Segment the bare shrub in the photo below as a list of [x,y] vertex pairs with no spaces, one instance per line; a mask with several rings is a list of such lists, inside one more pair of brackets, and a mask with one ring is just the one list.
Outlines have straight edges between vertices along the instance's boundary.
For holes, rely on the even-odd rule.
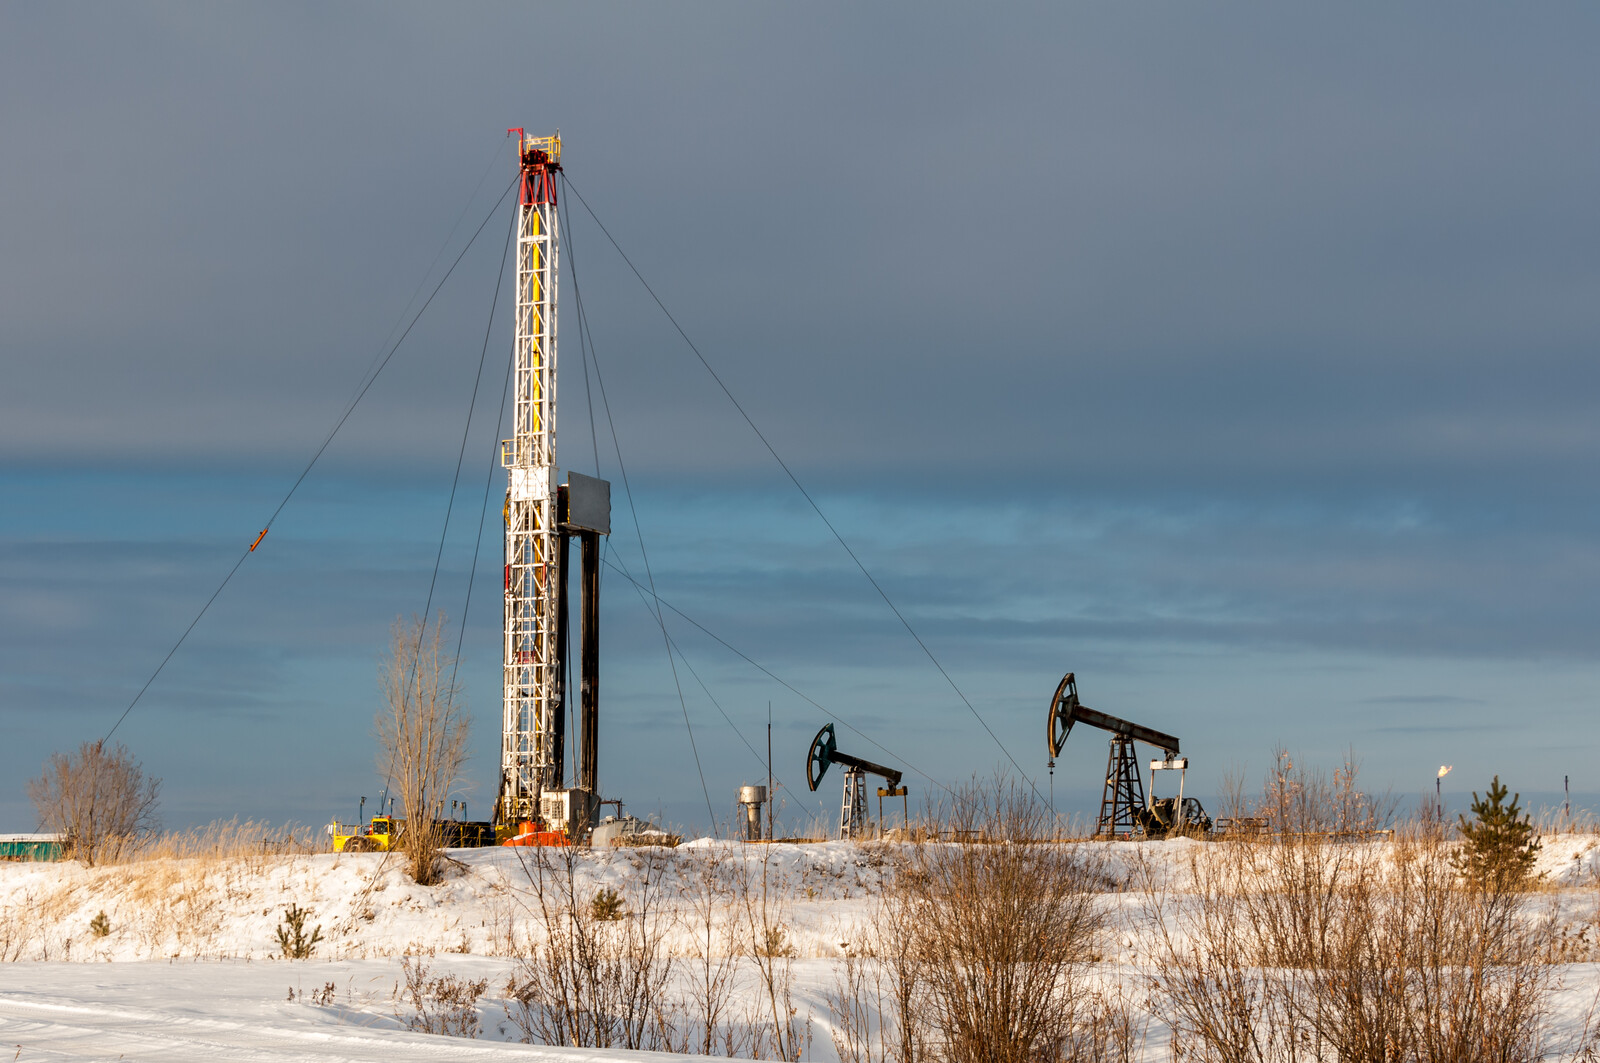
[[410,876],[420,885],[433,885],[441,875],[439,856],[443,840],[443,824],[435,820],[433,812],[447,801],[465,762],[469,717],[458,687],[453,682],[452,660],[443,649],[444,618],[441,613],[435,622],[397,620],[392,628],[391,649],[379,673],[384,703],[375,720],[380,752],[380,769],[393,778],[405,820],[399,839]]
[[662,893],[665,857],[647,849],[628,854],[638,871],[634,903],[615,919],[597,918],[592,901],[580,888],[578,871],[583,849],[567,847],[517,851],[538,906],[535,913],[545,937],[519,957],[512,976],[508,1014],[527,1040],[548,1045],[656,1050],[670,1045],[673,1021],[661,1002],[675,966],[662,944],[667,925]]
[[1149,1020],[1125,987],[1119,986],[1090,992],[1079,1011],[1073,1029],[1061,1051],[1061,1058],[1076,1063],[1130,1063],[1143,1057],[1147,1036]]
[[1396,855],[1385,926],[1369,929],[1374,947],[1379,933],[1402,934],[1413,947],[1411,961],[1414,966],[1413,1021],[1421,1059],[1436,1061],[1542,1059],[1541,1036],[1557,971],[1547,962],[1560,935],[1555,907],[1490,885],[1457,883],[1444,841],[1430,836],[1414,842],[1404,841]]
[[1095,897],[1108,886],[1094,849],[1058,843],[1049,832],[1050,814],[1031,792],[1004,778],[962,788],[951,801],[946,820],[953,835],[968,841],[912,846],[885,898],[889,916],[884,925],[893,979],[911,990],[898,1004],[901,1024],[919,1024],[921,1028],[901,1035],[900,1063],[916,1063],[915,1055],[966,1063],[1017,1063],[1058,1056],[1071,1041],[1080,999],[1078,975],[1095,956],[1106,921]]
[[[1190,856],[1191,895],[1173,897],[1148,867],[1143,897],[1157,937],[1150,980],[1187,1058],[1228,1063],[1310,1060],[1382,1060],[1454,1063],[1542,1059],[1540,1034],[1553,986],[1553,968],[1546,962],[1558,943],[1554,912],[1533,907],[1519,894],[1461,886],[1452,868],[1448,846],[1434,829],[1412,831],[1386,843],[1348,841],[1334,831],[1301,829],[1231,845],[1211,847]],[[1352,772],[1330,785],[1281,758],[1266,787],[1264,805],[1277,824],[1304,827],[1348,824],[1368,814],[1351,815]]]
[[[1322,772],[1297,768],[1288,752],[1280,747],[1275,752],[1274,768],[1267,775],[1260,800],[1253,811],[1254,817],[1265,821],[1270,831],[1280,835],[1333,835],[1360,836],[1387,829],[1393,824],[1400,800],[1391,793],[1373,794],[1360,790],[1358,783],[1360,763],[1352,750],[1330,778]],[[1237,803],[1242,795],[1234,795],[1229,803]]]
[[39,899],[30,891],[24,891],[18,903],[0,907],[0,962],[9,963],[21,961],[30,942],[41,928],[38,916]]
[[517,907],[515,900],[506,884],[496,881],[490,883],[492,891],[488,904],[489,912],[488,925],[489,951],[491,955],[510,956],[518,954]]
[[884,1056],[895,1063],[915,1063],[926,1056],[926,1044],[930,1031],[917,1004],[924,986],[920,930],[915,904],[892,902],[887,893],[875,923],[873,938],[868,945],[880,964],[879,970],[886,993],[879,995],[880,1028],[887,1039],[891,1034],[889,1023],[882,1020],[884,999],[886,995],[893,1024],[892,1039]]
[[[475,1039],[481,1031],[481,1017],[476,1004],[487,989],[487,980],[472,981],[449,974],[431,977],[427,963],[419,957],[405,956],[402,960],[402,971],[405,983],[403,990],[404,998],[411,1006],[412,1015],[398,1016],[408,1029],[419,1032]],[[326,997],[331,1000],[333,986],[330,982],[325,988]]]
[[844,943],[844,961],[836,976],[834,986],[824,997],[832,1019],[831,1037],[841,1063],[886,1063],[900,1059],[898,1039],[892,1026],[894,1019],[885,983],[885,966],[869,956],[864,944]]
[[46,763],[42,777],[29,781],[27,789],[42,828],[63,835],[65,853],[89,866],[128,855],[159,826],[155,811],[161,780],[145,777],[139,764],[121,743],[108,747],[101,741],[85,742],[75,754],[54,753]]
[[809,1015],[803,1023],[793,1002],[793,961],[796,953],[789,940],[787,927],[790,893],[773,878],[769,848],[761,848],[759,876],[754,872],[749,860],[736,861],[734,886],[742,931],[751,946],[750,957],[757,986],[749,1001],[746,1020],[751,1038],[750,1050],[753,1057],[797,1061],[810,1043]]
[[1150,982],[1172,1026],[1175,1057],[1206,1063],[1252,1063],[1293,1058],[1293,1033],[1272,992],[1271,979],[1259,969],[1260,946],[1248,911],[1247,890],[1255,888],[1252,872],[1257,845],[1241,842],[1190,856],[1191,896],[1172,894],[1149,863],[1141,863],[1144,911],[1156,932]]
[[735,893],[730,884],[730,859],[722,850],[714,848],[697,855],[684,890],[684,906],[680,921],[691,937],[689,997],[681,1013],[682,1020],[671,1048],[682,1053],[719,1054],[730,1057],[748,1054],[750,1027],[734,1019],[729,1010],[738,972],[740,954],[744,951],[741,924],[731,917]]

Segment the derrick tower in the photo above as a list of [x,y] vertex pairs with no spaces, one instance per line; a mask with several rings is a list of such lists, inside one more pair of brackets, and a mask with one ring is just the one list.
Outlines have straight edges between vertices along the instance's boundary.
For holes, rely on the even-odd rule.
[[558,523],[556,445],[558,215],[556,174],[560,171],[560,136],[532,137],[515,128],[521,171],[517,234],[514,360],[514,407],[511,438],[501,443],[502,464],[508,471],[505,542],[503,765],[496,821],[513,825],[538,819],[542,792],[561,788],[564,720],[562,601],[564,540]]

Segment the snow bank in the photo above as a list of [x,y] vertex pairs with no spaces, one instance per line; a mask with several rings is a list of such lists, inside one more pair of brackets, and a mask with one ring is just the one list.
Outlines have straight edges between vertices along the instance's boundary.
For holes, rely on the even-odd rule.
[[[270,961],[280,953],[276,933],[290,904],[311,910],[306,929],[320,926],[323,938],[317,954],[338,959],[385,957],[410,952],[509,956],[516,935],[527,931],[541,875],[548,881],[561,872],[561,851],[494,848],[451,851],[452,870],[436,888],[418,887],[403,874],[398,856],[378,853],[151,861],[87,869],[75,863],[0,864],[0,961],[85,961],[169,959],[239,959]],[[881,848],[839,842],[802,845],[750,845],[706,841],[692,847],[574,852],[577,896],[591,897],[602,888],[616,890],[629,904],[637,904],[646,860],[658,866],[658,887],[668,907],[681,905],[694,877],[715,862],[729,875],[736,865],[788,908],[783,919],[799,955],[836,956],[842,933],[867,910],[885,872],[887,856]],[[90,927],[102,912],[108,932],[98,936]],[[687,937],[668,946],[689,948]]]
[[[555,1049],[504,1043],[522,1035],[508,1020],[506,996],[516,954],[537,934],[541,880],[548,896],[570,866],[577,898],[614,889],[630,909],[641,903],[647,883],[668,917],[661,941],[670,956],[694,955],[693,905],[706,874],[767,900],[794,951],[794,1006],[811,1021],[807,1059],[834,1060],[828,1001],[840,975],[843,951],[876,917],[879,892],[891,870],[894,847],[840,843],[762,845],[699,839],[672,850],[554,851],[495,849],[451,851],[452,869],[441,886],[423,889],[405,879],[398,858],[376,853],[172,859],[90,869],[74,864],[0,864],[0,961],[0,1044],[20,1046],[18,1059],[369,1060],[538,1058],[570,1061],[634,1058],[648,1053]],[[1140,885],[1148,883],[1184,905],[1193,866],[1222,852],[1209,842],[1099,843],[1083,851],[1099,862],[1113,929],[1089,977],[1105,988],[1141,987],[1151,926]],[[406,955],[423,958],[435,971],[486,981],[481,1041],[447,1039],[406,1030],[401,965]],[[1600,871],[1600,837],[1547,836],[1537,866],[1570,925],[1592,933]],[[1587,962],[1564,966],[1550,1021],[1552,1033],[1581,1029],[1600,989],[1600,970]],[[276,934],[291,903],[307,909],[323,936],[311,961],[283,960]],[[1166,1059],[1171,1054],[1160,1018],[1152,1015],[1141,1058]],[[713,917],[727,924],[748,916],[725,894]],[[1384,842],[1362,844],[1372,859],[1386,859]]]

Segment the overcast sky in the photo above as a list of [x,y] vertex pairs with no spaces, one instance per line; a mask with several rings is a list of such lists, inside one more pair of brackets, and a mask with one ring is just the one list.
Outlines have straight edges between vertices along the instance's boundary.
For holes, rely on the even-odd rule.
[[[1447,762],[1458,793],[1500,775],[1522,792],[1600,794],[1600,516],[1592,480],[1600,448],[1599,12],[1568,6],[778,5],[8,5],[0,19],[0,715],[0,829],[32,828],[22,784],[49,756],[109,730],[290,487],[381,354],[515,175],[507,126],[563,134],[568,179],[559,461],[615,482],[614,564],[644,580],[636,513],[660,595],[823,707],[776,683],[679,619],[681,702],[656,624],[619,570],[605,575],[601,774],[608,796],[698,830],[762,774],[769,700],[778,776],[799,785],[805,746],[822,722],[849,721],[839,747],[910,766],[915,796],[1011,760],[1046,789],[1045,709],[1061,673],[1074,669],[1086,704],[1180,735],[1202,795],[1232,772],[1254,786],[1278,744],[1325,768],[1353,748],[1369,785],[1415,796]],[[423,611],[486,329],[488,356],[433,604],[461,623],[480,513],[488,512],[461,660],[474,727],[473,813],[489,813],[498,761],[500,551],[494,417],[510,344],[510,307],[490,311],[510,210],[502,206],[239,574],[116,733],[164,783],[170,825],[230,816],[322,822],[377,794],[372,737],[378,663],[395,616]],[[789,481],[576,200],[580,193],[997,736],[992,741]],[[1097,798],[1105,743],[1079,730],[1054,772],[1059,803],[1080,811]],[[574,295],[581,290],[606,395],[585,389]],[[835,814],[834,779],[818,798],[791,787],[786,815]],[[608,405],[634,500],[630,510],[606,415]]]

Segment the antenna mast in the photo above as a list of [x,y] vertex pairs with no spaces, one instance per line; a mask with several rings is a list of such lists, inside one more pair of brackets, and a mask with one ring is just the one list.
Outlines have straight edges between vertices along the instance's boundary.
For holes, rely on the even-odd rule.
[[558,525],[556,451],[556,328],[559,245],[556,174],[560,171],[560,136],[532,137],[515,128],[522,177],[518,214],[513,435],[501,443],[502,463],[509,473],[506,512],[502,779],[496,821],[509,825],[537,821],[543,791],[561,789],[564,701],[563,650],[558,637],[561,531]]

